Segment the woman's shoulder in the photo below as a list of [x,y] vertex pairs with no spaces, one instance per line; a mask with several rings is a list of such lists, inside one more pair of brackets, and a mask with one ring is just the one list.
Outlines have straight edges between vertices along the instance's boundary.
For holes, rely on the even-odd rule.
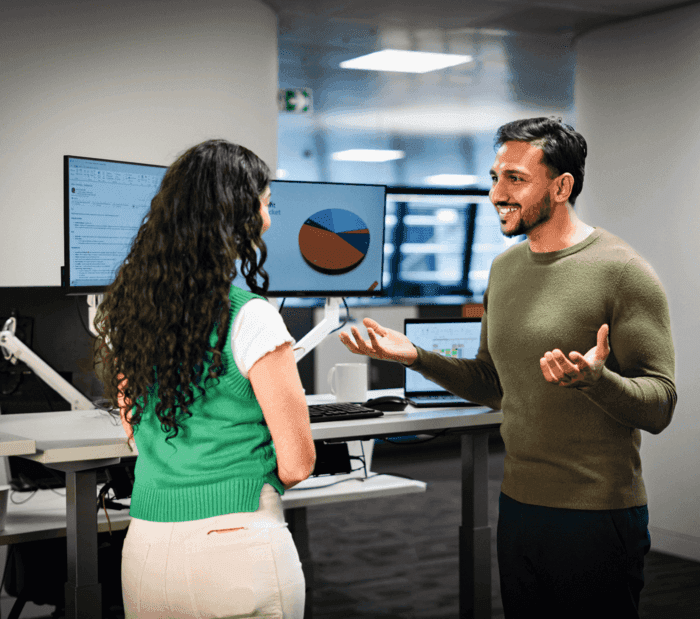
[[240,300],[245,303],[248,300],[256,298],[259,299],[266,300],[264,296],[241,288],[237,286],[232,284],[229,291],[229,300]]

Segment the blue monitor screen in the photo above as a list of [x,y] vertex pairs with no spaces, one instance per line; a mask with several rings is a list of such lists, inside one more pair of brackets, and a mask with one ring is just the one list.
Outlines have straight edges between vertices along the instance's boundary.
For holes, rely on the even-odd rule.
[[168,167],[143,164],[77,157],[64,156],[64,185],[65,281],[70,292],[100,292],[113,281],[117,270],[128,254],[131,245],[154,196]]
[[[263,236],[268,253],[264,267],[270,278],[269,295],[274,296],[364,296],[380,294],[382,289],[385,206],[386,186],[379,185],[344,184],[279,180],[270,182],[271,199],[269,208],[271,227]],[[240,274],[233,282],[240,287],[247,288]]]
[[[270,186],[272,195],[269,208],[271,227],[263,236],[269,254],[264,267],[269,274],[269,296],[363,296],[381,294],[383,278],[383,255],[386,187],[382,185],[344,184],[288,181],[271,181]],[[167,169],[163,166],[78,157],[64,156],[65,283],[69,293],[101,292],[112,282],[118,269],[126,257]],[[247,289],[243,278],[239,275],[233,283]]]

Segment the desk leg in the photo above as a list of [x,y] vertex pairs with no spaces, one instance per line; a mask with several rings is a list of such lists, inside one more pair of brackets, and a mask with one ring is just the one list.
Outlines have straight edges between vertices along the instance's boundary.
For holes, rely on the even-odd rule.
[[459,615],[460,619],[491,619],[491,529],[488,524],[488,432],[476,432],[462,435],[461,442],[462,474],[462,522],[459,533],[459,562],[460,594]]
[[102,616],[101,589],[98,578],[97,524],[95,490],[96,486],[96,470],[66,471],[67,539],[67,581],[65,589],[65,619],[98,619]]
[[305,581],[305,598],[304,619],[312,619],[313,615],[313,597],[314,569],[310,549],[306,507],[299,507],[285,510],[285,518],[287,522],[298,552],[304,575]]

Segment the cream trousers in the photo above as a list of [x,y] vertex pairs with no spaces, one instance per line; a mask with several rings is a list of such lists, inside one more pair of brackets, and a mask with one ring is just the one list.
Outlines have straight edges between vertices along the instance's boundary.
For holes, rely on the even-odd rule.
[[234,618],[303,619],[305,583],[297,551],[285,521],[280,496],[271,485],[265,484],[261,492],[259,510],[248,513],[236,513],[188,522],[163,523],[132,519],[124,544],[122,556],[122,587],[126,619]]

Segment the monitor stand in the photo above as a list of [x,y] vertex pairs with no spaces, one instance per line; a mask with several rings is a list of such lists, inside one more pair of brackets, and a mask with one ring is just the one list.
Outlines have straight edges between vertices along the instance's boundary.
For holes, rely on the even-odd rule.
[[340,326],[339,312],[339,308],[342,298],[338,297],[329,297],[325,299],[324,319],[300,340],[296,344],[294,348],[295,358],[297,363],[323,341],[325,337]]

